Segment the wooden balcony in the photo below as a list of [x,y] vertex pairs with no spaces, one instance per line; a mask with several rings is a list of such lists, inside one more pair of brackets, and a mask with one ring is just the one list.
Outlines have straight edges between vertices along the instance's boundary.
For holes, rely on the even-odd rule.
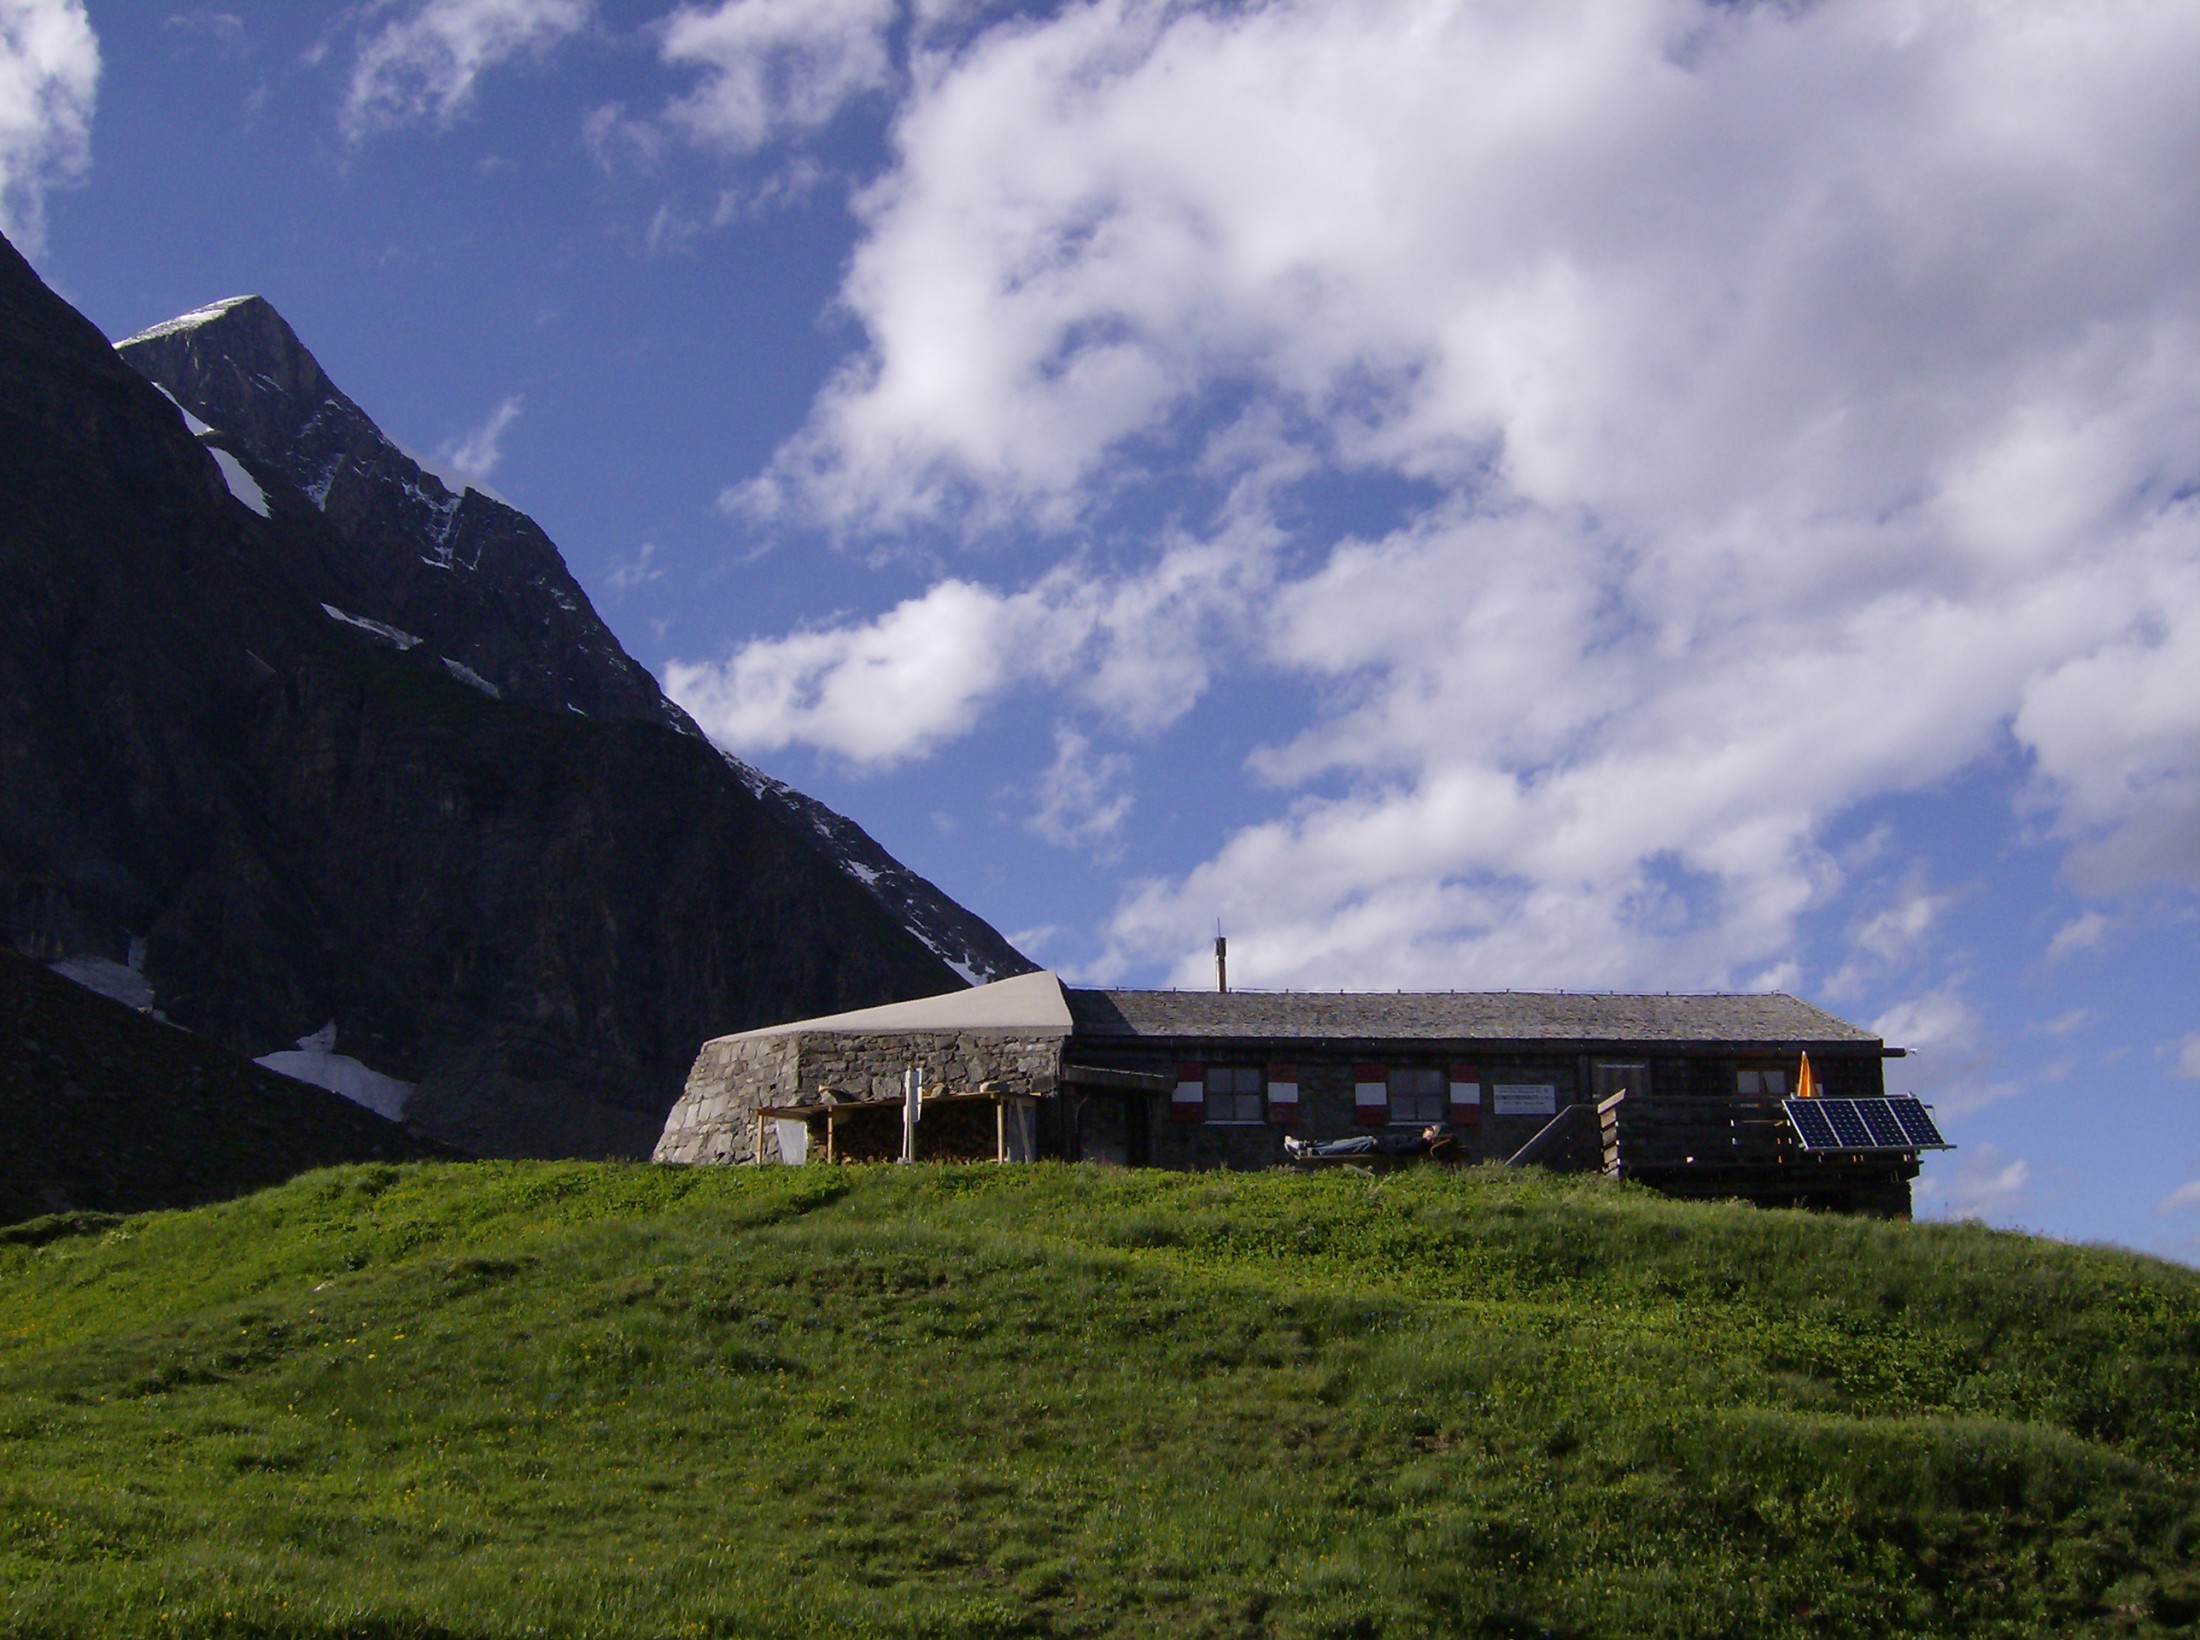
[[1917,1152],[1830,1153],[1806,1151],[1789,1123],[1780,1098],[1634,1098],[1618,1093],[1600,1103],[1568,1106],[1511,1158],[1509,1165],[1540,1165],[1559,1171],[1597,1171],[1638,1181],[1667,1194],[1695,1197],[1736,1197],[1770,1205],[1798,1205],[1907,1217],[1910,1181],[1918,1172]]

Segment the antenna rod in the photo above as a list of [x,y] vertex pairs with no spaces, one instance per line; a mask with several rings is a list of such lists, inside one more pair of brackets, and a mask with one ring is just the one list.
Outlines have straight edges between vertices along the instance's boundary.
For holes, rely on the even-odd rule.
[[1225,937],[1220,933],[1219,928],[1215,941],[1215,954],[1217,974],[1218,992],[1227,994],[1229,990],[1227,975],[1227,943]]

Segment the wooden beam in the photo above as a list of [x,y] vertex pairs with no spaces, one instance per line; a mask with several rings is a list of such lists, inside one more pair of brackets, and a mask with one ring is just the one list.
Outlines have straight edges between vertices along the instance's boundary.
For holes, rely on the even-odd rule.
[[1536,1163],[1558,1148],[1573,1127],[1578,1126],[1584,1117],[1593,1117],[1594,1107],[1584,1104],[1573,1104],[1562,1107],[1551,1120],[1512,1155],[1505,1164],[1508,1168],[1526,1166]]
[[1066,1085],[1107,1089],[1127,1092],[1172,1093],[1175,1085],[1174,1075],[1091,1066],[1064,1064],[1059,1079]]

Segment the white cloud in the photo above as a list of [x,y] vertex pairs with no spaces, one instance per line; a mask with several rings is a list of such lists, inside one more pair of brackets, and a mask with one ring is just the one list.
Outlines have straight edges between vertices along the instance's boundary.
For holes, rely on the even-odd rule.
[[430,118],[447,125],[467,110],[482,74],[509,61],[539,58],[587,25],[593,13],[593,0],[426,0],[382,25],[359,49],[340,117],[345,136],[355,143],[378,131]]
[[81,0],[0,0],[0,231],[32,257],[44,251],[45,198],[50,190],[79,181],[89,168],[91,127],[101,66],[99,46]]
[[524,394],[514,394],[503,400],[478,427],[440,447],[439,456],[463,478],[486,482],[502,462],[504,437],[524,411]]
[[2134,542],[2147,583],[2132,590],[2121,632],[2046,671],[2027,685],[2014,725],[2019,738],[2032,748],[2060,829],[2078,843],[2070,858],[2070,876],[2084,892],[2114,892],[2165,879],[2200,885],[2200,565],[2192,551],[2200,505],[2188,500],[2154,525],[2176,543],[2169,552]]
[[1906,886],[1897,901],[1865,921],[1852,937],[1859,947],[1886,962],[1897,962],[1907,957],[1924,942],[1951,902],[1947,895],[1931,893],[1913,883]]
[[1918,1216],[1926,1218],[2010,1222],[2015,1214],[2037,1206],[2041,1181],[2032,1164],[1991,1142],[1983,1142],[1958,1153],[1951,1168],[1937,1163],[1927,1168],[1916,1185]]
[[2177,1069],[2179,1076],[2187,1079],[2200,1080],[2200,1031],[2196,1031],[2183,1038],[2179,1046]]
[[735,153],[752,153],[784,135],[822,127],[852,99],[887,86],[892,75],[886,36],[895,14],[895,0],[726,0],[712,8],[682,7],[663,23],[662,55],[667,64],[704,69],[704,82],[667,109],[666,120],[697,139]]
[[2166,1216],[2179,1214],[2200,1209],[2200,1179],[2196,1179],[2173,1190],[2157,1204],[2157,1212]]
[[2095,1023],[2099,1016],[2093,1008],[2075,1007],[2064,1011],[2049,1019],[2028,1026],[2029,1033],[2056,1038],[2068,1036]]
[[1822,994],[1837,1001],[1848,1002],[1866,993],[1875,977],[1920,961],[1955,897],[1927,888],[1922,869],[1913,869],[1878,910],[1856,922],[1849,931],[1850,957],[1823,981]]
[[665,571],[656,561],[659,548],[655,542],[644,542],[633,558],[616,560],[605,577],[608,584],[621,596],[637,587],[662,579]]
[[722,664],[671,661],[666,668],[666,692],[718,742],[741,753],[768,752],[799,740],[863,764],[886,767],[968,731],[990,700],[1057,650],[1050,632],[1062,616],[1042,592],[1005,596],[971,583],[949,579],[872,621],[752,642]]
[[[1914,1093],[1933,1104],[1944,1118],[1968,1116],[2023,1092],[2018,1083],[1997,1076],[1997,1055],[1975,1008],[1952,983],[1897,1003],[1872,1021],[1870,1029],[1892,1047],[1907,1048],[1912,1056],[1889,1064],[1890,1089]],[[2030,1067],[2034,1084],[2056,1079],[2050,1068]]]
[[1038,779],[1038,805],[1028,824],[1037,836],[1061,847],[1090,850],[1105,861],[1119,852],[1121,832],[1135,802],[1126,784],[1131,768],[1130,758],[1121,753],[1096,753],[1088,737],[1067,726],[1056,726],[1056,760]]
[[1258,522],[1228,525],[1212,539],[1169,538],[1156,561],[1131,574],[1100,574],[1079,561],[1063,564],[1018,592],[1003,592],[953,578],[877,617],[751,641],[721,663],[669,662],[665,689],[711,736],[730,749],[750,756],[802,742],[878,768],[916,757],[974,728],[990,705],[1013,687],[1037,682],[1065,687],[1127,734],[1153,734],[1179,719],[1207,688],[1214,665],[1249,642],[1244,623],[1272,580],[1274,536]]
[[163,29],[173,38],[194,44],[204,44],[225,55],[243,55],[251,50],[251,41],[243,19],[238,13],[201,6],[189,12],[172,13],[163,19]]
[[[1505,4],[1279,3],[1244,11],[1097,0],[913,58],[893,170],[858,198],[864,231],[841,295],[869,338],[741,505],[847,535],[931,526],[1081,542],[1122,500],[1213,476],[1223,447],[1261,426],[1282,484],[1375,476],[1424,484],[1435,497],[1388,532],[1269,549],[1237,612],[1262,664],[1319,686],[1321,713],[1254,762],[1291,800],[1183,877],[1141,886],[1113,921],[1109,962],[1197,965],[1215,915],[1278,982],[1702,985],[1792,964],[1799,916],[1840,887],[1827,826],[1869,798],[1937,783],[2016,742],[2088,892],[2200,872],[2200,318],[2200,199],[2188,157],[2200,144],[2200,12],[2132,1],[1995,8],[1735,7],[1681,0]],[[966,731],[984,698],[1018,685],[1075,687],[1066,673],[981,667],[985,681],[909,743]],[[1859,936],[1888,947],[1930,931],[1929,897]],[[1134,565],[1053,606],[1084,608],[1157,583]],[[1204,688],[1208,657],[1162,694]]]
[[2088,909],[2057,929],[2049,941],[2046,952],[2047,959],[2052,962],[2098,948],[2115,926],[2114,920],[2098,910]]
[[1968,1051],[1977,1045],[1980,1023],[1973,1007],[1952,990],[1942,990],[1898,1003],[1875,1020],[1870,1029],[1890,1045],[1934,1055]]

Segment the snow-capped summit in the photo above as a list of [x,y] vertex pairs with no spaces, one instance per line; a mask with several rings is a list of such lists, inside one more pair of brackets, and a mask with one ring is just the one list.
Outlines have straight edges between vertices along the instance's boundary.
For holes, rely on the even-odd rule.
[[192,329],[221,317],[242,305],[264,300],[254,295],[242,295],[210,303],[147,328],[120,345],[150,341],[160,337]]

